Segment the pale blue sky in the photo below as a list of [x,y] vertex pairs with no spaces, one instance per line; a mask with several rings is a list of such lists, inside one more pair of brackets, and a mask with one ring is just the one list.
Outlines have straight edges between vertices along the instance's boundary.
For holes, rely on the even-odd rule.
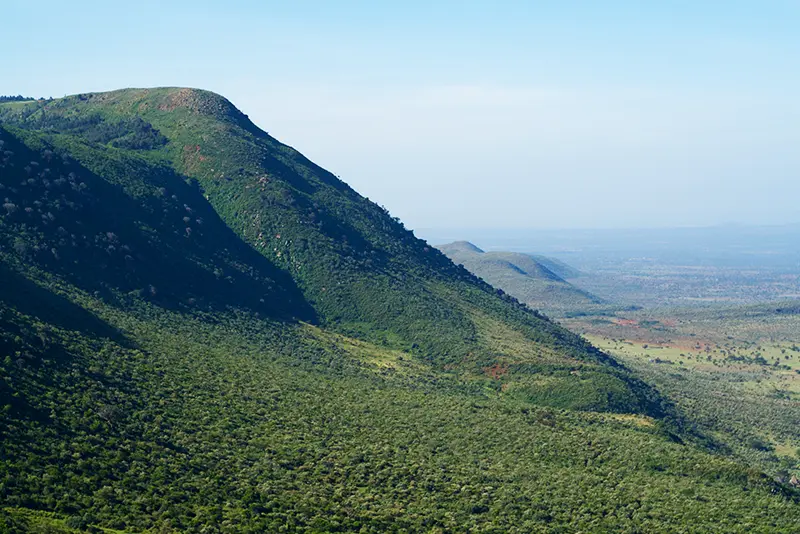
[[52,96],[133,86],[192,86],[214,90],[228,97],[261,127],[296,148],[402,218],[411,228],[454,227],[610,227],[707,225],[736,222],[770,224],[800,222],[800,3],[794,0],[731,1],[439,2],[186,1],[82,2],[3,0],[0,40],[0,93]]

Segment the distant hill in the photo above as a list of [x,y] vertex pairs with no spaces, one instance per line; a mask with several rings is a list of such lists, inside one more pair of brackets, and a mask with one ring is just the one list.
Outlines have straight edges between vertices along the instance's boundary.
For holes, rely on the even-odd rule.
[[[604,352],[460,267],[336,177],[262,131],[228,100],[211,92],[184,88],[156,88],[82,94],[59,99],[0,103],[0,517],[0,532],[247,532],[592,532],[723,531],[792,531],[800,516],[792,490],[729,458],[715,455],[668,400]],[[553,270],[499,258],[514,273],[534,273],[549,284],[566,284]]]
[[546,256],[532,254],[531,256],[534,260],[547,268],[560,277],[566,280],[582,277],[583,273],[579,270],[558,259]]
[[585,312],[605,304],[603,300],[570,284],[561,275],[574,278],[581,275],[579,271],[555,259],[518,253],[497,251],[485,252],[473,244],[465,241],[460,241],[437,247],[455,263],[461,265],[490,284],[517,298],[532,308],[553,314],[560,314],[568,312]]

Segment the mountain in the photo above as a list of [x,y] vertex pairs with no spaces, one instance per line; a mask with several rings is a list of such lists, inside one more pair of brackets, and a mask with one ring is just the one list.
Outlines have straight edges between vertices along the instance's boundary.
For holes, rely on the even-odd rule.
[[[219,309],[234,305],[275,318],[292,317],[407,352],[431,364],[477,370],[500,363],[543,364],[540,354],[552,354],[555,366],[583,362],[603,373],[620,374],[613,361],[580,339],[508,298],[503,298],[404,228],[402,224],[332,175],[261,131],[227,100],[210,92],[186,89],[152,89],[81,95],[57,100],[7,105],[0,118],[18,133],[6,141],[15,161],[9,161],[8,224],[6,247],[16,250],[15,241],[25,240],[24,261],[36,261],[46,270],[54,270],[84,291],[149,294],[148,299],[171,308]],[[537,347],[534,363],[499,350],[487,339],[489,326],[500,321]]]
[[470,242],[460,241],[437,247],[455,263],[462,265],[471,272],[493,286],[500,289],[534,309],[557,315],[572,312],[585,312],[598,309],[605,304],[603,300],[570,284],[561,275],[572,277],[580,276],[579,271],[557,260],[520,253],[497,251],[485,252]]
[[789,532],[800,517],[793,490],[712,451],[714,440],[697,434],[668,401],[609,356],[464,270],[404,228],[401,222],[295,151],[267,135],[222,96],[196,89],[158,88],[83,94],[50,101],[0,103],[0,436],[0,531],[83,532],[105,528],[126,531],[250,532],[682,530],[687,527],[731,532],[748,526]]

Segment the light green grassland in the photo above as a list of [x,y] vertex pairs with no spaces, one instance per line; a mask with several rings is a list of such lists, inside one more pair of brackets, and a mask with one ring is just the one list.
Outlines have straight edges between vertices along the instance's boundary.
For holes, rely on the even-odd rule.
[[796,424],[800,413],[800,319],[797,315],[757,314],[748,309],[739,311],[688,313],[683,317],[673,311],[660,316],[653,313],[637,316],[631,314],[622,319],[613,316],[606,319],[572,323],[592,344],[614,356],[646,378],[674,401],[680,411],[692,418],[708,436],[718,441],[733,454],[770,472],[785,470],[798,472],[800,439]]

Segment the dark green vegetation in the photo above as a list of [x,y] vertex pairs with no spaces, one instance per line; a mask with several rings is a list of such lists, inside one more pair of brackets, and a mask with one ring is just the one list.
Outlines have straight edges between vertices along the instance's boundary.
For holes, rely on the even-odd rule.
[[460,268],[339,180],[264,133],[222,97],[195,89],[125,90],[0,106],[0,411],[0,530],[69,532],[90,530],[243,532],[644,531],[794,532],[800,519],[794,490],[722,456],[711,454],[666,400],[607,355]]
[[21,95],[14,96],[8,95],[9,96],[4,95],[0,95],[0,103],[13,102],[18,102],[31,101],[35,99],[29,97],[25,97]]
[[577,270],[555,259],[548,258],[520,253],[499,251],[485,252],[471,243],[460,241],[437,247],[455,263],[462,265],[471,272],[493,286],[501,289],[534,309],[538,309],[553,315],[561,315],[578,312],[584,313],[598,310],[609,309],[601,299],[568,283],[563,277],[575,277],[581,275]]

